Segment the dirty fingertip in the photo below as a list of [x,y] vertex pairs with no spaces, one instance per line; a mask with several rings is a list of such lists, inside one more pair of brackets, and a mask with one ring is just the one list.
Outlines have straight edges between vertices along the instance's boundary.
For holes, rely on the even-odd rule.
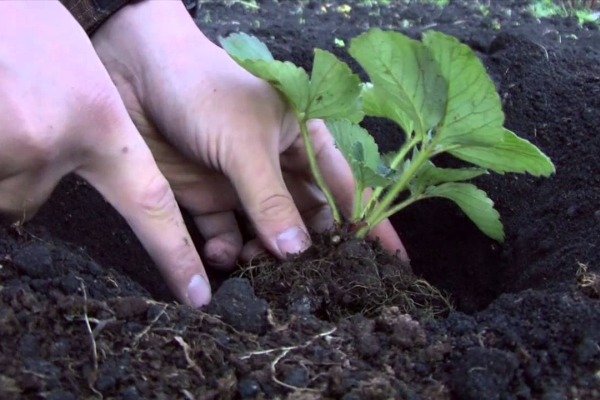
[[200,275],[194,275],[190,281],[188,285],[187,292],[187,297],[189,304],[195,307],[201,307],[209,304],[211,299],[211,289],[209,284],[205,278]]
[[286,230],[278,235],[276,242],[277,242],[277,246],[282,257],[286,257],[290,254],[297,254],[303,252],[310,247],[310,239],[307,233],[299,227],[295,226]]

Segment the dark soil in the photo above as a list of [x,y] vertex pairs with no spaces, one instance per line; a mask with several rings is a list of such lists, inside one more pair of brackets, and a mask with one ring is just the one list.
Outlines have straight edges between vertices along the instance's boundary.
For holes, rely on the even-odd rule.
[[[86,184],[74,178],[66,179],[39,215],[23,228],[0,229],[0,399],[71,399],[96,398],[153,399],[268,398],[420,399],[600,399],[600,141],[600,33],[593,23],[580,28],[572,18],[535,19],[526,10],[529,0],[491,1],[486,13],[476,1],[455,0],[445,7],[401,1],[391,6],[359,6],[366,1],[288,2],[259,1],[260,9],[203,1],[196,14],[199,27],[213,39],[237,31],[252,33],[268,43],[275,56],[309,68],[314,47],[330,50],[350,63],[344,48],[334,46],[334,37],[347,41],[369,27],[395,28],[417,38],[424,29],[434,29],[454,35],[475,49],[488,69],[504,103],[507,127],[536,144],[554,161],[558,173],[548,180],[516,175],[478,177],[477,183],[495,201],[508,235],[502,246],[488,239],[452,204],[439,199],[412,206],[392,219],[412,258],[411,268],[395,264],[372,243],[323,243],[291,264],[262,261],[261,268],[246,265],[239,278],[216,277],[214,302],[203,311],[174,304],[148,257],[119,216]],[[397,148],[401,137],[396,126],[370,119],[364,123],[384,150]],[[391,271],[393,285],[387,285],[385,271]],[[353,7],[349,13],[337,8],[344,3]],[[446,293],[456,310],[447,310]],[[364,271],[374,276],[357,278]]]

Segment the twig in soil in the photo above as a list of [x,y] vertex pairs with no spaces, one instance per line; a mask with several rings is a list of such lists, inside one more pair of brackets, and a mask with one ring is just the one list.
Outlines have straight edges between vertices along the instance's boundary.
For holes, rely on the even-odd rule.
[[273,332],[277,333],[280,332],[287,330],[289,327],[297,318],[294,314],[292,316],[288,322],[282,324],[278,324],[276,320],[272,310],[269,308],[267,312],[267,321],[271,326],[273,328]]
[[181,336],[175,336],[174,339],[183,349],[185,358],[189,368],[196,372],[200,379],[205,380],[205,377],[201,369],[191,357],[190,354],[191,348],[184,340]]
[[100,320],[96,318],[92,318],[83,316],[65,316],[66,321],[86,321],[92,324],[96,325],[92,332],[94,338],[97,338],[105,327],[109,324],[115,322],[119,322],[115,317],[105,320]]
[[148,326],[147,326],[133,338],[133,348],[137,347],[141,338],[148,333],[153,326],[164,314],[168,306],[164,304],[164,306],[154,319],[152,320]]
[[97,325],[96,326],[93,330],[93,338],[97,338],[103,329],[109,324],[113,322],[116,322],[117,320],[116,318],[112,318],[107,320],[103,320],[93,319],[88,318],[89,322],[93,322]]
[[265,355],[277,352],[281,353],[270,363],[270,370],[272,375],[272,379],[275,383],[294,391],[303,391],[320,392],[316,389],[297,387],[283,382],[276,377],[276,366],[290,351],[308,347],[319,338],[326,337],[334,333],[338,327],[334,327],[326,332],[323,332],[311,338],[303,344],[295,346],[289,346],[271,349],[250,352],[245,355],[240,357],[240,360],[244,360],[256,355]]
[[549,54],[546,48],[543,46],[539,44],[534,42],[534,44],[540,47],[544,52],[546,60],[549,61]]
[[23,236],[25,232],[23,226],[27,218],[26,217],[27,214],[26,209],[26,204],[25,206],[26,201],[24,201],[23,206],[23,215],[22,219],[15,222],[10,226],[15,229],[17,232],[19,236]]
[[598,275],[588,271],[588,265],[578,261],[578,269],[576,272],[577,281],[579,289],[585,294],[590,297],[595,298],[600,298],[600,278]]
[[45,244],[50,245],[51,243],[38,237],[25,229],[25,224],[27,219],[26,200],[23,204],[23,215],[21,219],[11,224],[11,228],[15,229],[15,230],[20,237],[24,236],[26,234],[35,239]]
[[97,346],[92,328],[91,327],[90,321],[87,310],[87,294],[83,278],[77,277],[77,278],[81,283],[81,287],[83,294],[84,302],[83,306],[84,314],[84,320],[92,343],[93,363],[94,367],[94,371],[98,371],[98,361]]
[[114,287],[120,291],[120,287],[115,279],[110,276],[106,276],[105,278],[107,282],[108,282],[114,285]]
[[94,388],[93,382],[96,378],[96,374],[98,370],[98,359],[97,346],[94,334],[94,332],[91,327],[90,320],[88,315],[87,306],[87,294],[84,281],[82,278],[78,277],[77,278],[81,283],[81,288],[83,293],[84,305],[83,303],[84,319],[90,338],[92,344],[93,364],[93,374],[90,376],[88,376],[88,383],[90,390],[97,394],[103,400],[103,395],[99,391]]
[[195,399],[194,395],[187,390],[183,389],[182,390],[182,394],[184,395],[185,399],[190,400],[195,400]]

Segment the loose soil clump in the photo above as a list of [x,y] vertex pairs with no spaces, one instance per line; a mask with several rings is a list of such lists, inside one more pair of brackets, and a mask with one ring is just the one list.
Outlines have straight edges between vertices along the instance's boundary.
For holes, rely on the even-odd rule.
[[[413,2],[382,5],[361,1],[261,2],[256,10],[238,2],[200,2],[195,22],[212,40],[238,30],[253,34],[266,43],[276,57],[310,69],[314,47],[329,50],[361,72],[339,45],[371,27],[397,29],[416,38],[427,28],[453,35],[475,49],[495,82],[506,112],[506,126],[542,149],[555,163],[558,173],[549,179],[493,174],[476,180],[495,202],[507,231],[505,244],[489,241],[452,203],[436,199],[415,204],[392,219],[411,256],[410,268],[382,252],[377,243],[332,239],[335,235],[315,235],[315,246],[305,254],[283,263],[265,257],[242,267],[233,276],[211,275],[215,290],[213,303],[199,311],[175,303],[142,247],[121,219],[91,187],[76,178],[65,179],[35,220],[23,226],[0,228],[0,399],[280,399],[598,399],[600,362],[600,130],[600,33],[595,24],[578,25],[575,18],[536,18],[529,12],[530,0],[509,0],[483,4],[477,1],[453,0],[443,7]],[[402,136],[395,125],[368,118],[364,123],[384,151],[398,149]]]
[[405,265],[395,256],[381,248],[377,242],[360,240],[342,231],[338,233],[312,234],[313,245],[308,251],[287,261],[282,262],[267,256],[242,267],[237,276],[246,277],[255,289],[258,296],[270,302],[276,309],[299,315],[314,315],[326,321],[335,321],[358,314],[370,317],[378,315],[383,308],[394,306],[404,313],[427,318],[447,314],[452,308],[451,301],[427,282],[415,275],[409,265]]

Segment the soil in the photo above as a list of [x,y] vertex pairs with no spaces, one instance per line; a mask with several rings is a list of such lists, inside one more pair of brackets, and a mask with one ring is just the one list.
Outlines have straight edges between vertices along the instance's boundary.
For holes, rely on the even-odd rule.
[[[411,267],[400,265],[380,250],[377,243],[342,240],[333,244],[320,235],[313,250],[284,264],[267,259],[241,269],[232,277],[214,275],[214,301],[202,311],[175,304],[143,249],[123,221],[88,184],[72,177],[65,179],[38,216],[25,226],[0,229],[0,399],[213,399],[262,398],[318,399],[600,399],[600,154],[600,33],[596,24],[578,25],[574,18],[536,19],[527,10],[530,0],[505,0],[482,7],[477,1],[456,0],[443,7],[406,0],[379,6],[367,1],[262,1],[256,9],[237,2],[202,2],[195,12],[197,24],[213,40],[235,31],[249,32],[267,43],[276,57],[310,68],[313,47],[330,50],[360,71],[333,38],[347,41],[370,27],[397,29],[415,38],[430,28],[454,35],[477,51],[503,99],[507,127],[540,147],[554,162],[558,172],[549,179],[494,174],[477,179],[477,185],[489,193],[502,217],[508,239],[501,245],[485,237],[453,204],[438,199],[413,205],[392,219],[412,258]],[[375,119],[363,122],[384,150],[399,147],[401,136],[395,126]]]

